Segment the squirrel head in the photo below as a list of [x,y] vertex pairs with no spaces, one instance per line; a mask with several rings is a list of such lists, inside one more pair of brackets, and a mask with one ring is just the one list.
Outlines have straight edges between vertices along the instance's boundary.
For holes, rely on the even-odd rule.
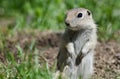
[[65,23],[67,28],[73,30],[87,29],[97,28],[96,27],[96,26],[92,17],[92,15],[91,11],[87,10],[89,9],[81,8],[75,8],[77,9],[72,9],[68,11],[67,11],[65,19]]

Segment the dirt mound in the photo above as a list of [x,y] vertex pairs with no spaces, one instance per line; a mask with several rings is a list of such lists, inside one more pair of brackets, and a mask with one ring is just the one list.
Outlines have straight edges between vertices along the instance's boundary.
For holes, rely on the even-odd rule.
[[[42,52],[43,57],[47,63],[48,62],[51,65],[53,65],[56,60],[56,58],[59,48],[58,49],[60,38],[62,33],[55,33],[50,31],[48,32],[33,31],[29,32],[24,31],[22,32],[18,32],[14,35],[10,37],[6,37],[5,40],[5,45],[4,49],[8,49],[6,50],[1,50],[0,53],[0,59],[3,63],[5,61],[5,57],[6,57],[4,53],[8,51],[9,51],[13,52],[16,57],[18,51],[17,46],[18,44],[23,50],[23,51],[27,52],[31,52],[36,48],[38,49],[40,53]],[[107,42],[98,42],[98,44],[96,48],[95,59],[95,64],[94,62],[95,69],[94,76],[93,74],[93,79],[115,79],[119,76],[120,78],[120,47],[118,42],[114,41],[109,41]],[[17,56],[16,59],[18,59]]]
[[117,79],[118,76],[120,76],[120,47],[117,42],[113,41],[108,41],[110,42],[102,43],[99,42],[96,49],[95,60],[95,72],[94,79],[98,78],[101,79]]

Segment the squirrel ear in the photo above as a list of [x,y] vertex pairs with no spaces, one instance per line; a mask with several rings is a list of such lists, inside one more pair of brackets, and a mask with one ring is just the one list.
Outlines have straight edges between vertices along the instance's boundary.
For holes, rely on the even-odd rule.
[[86,14],[91,15],[91,12],[89,11],[86,12],[88,13]]

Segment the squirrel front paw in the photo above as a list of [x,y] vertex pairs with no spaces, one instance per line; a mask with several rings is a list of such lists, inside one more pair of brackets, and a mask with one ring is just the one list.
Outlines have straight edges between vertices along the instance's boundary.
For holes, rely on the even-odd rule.
[[86,55],[91,49],[91,47],[89,43],[88,43],[83,47],[82,52],[82,54]]
[[89,48],[85,48],[85,46],[82,50],[82,54],[87,54],[89,50]]
[[66,45],[67,50],[70,54],[74,56],[75,55],[74,44],[71,42]]

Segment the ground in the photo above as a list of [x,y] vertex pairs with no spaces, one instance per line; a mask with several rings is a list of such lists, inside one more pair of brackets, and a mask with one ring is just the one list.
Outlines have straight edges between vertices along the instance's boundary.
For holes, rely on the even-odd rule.
[[[62,32],[58,32],[46,31],[42,32],[37,30],[28,30],[30,31],[23,30],[22,32],[20,31],[17,32],[11,36],[6,36],[4,45],[5,44],[4,48],[7,48],[7,50],[2,50],[2,48],[1,47],[0,54],[0,61],[6,63],[6,58],[5,54],[6,51],[10,51],[14,53],[14,56],[16,56],[18,51],[16,47],[16,45],[20,45],[25,52],[27,53],[32,52],[33,49],[37,48],[39,51],[40,61],[44,61],[48,62],[50,67],[55,64],[56,60],[56,57],[58,53],[59,49],[60,37],[61,39]],[[94,60],[94,72],[93,79],[120,79],[120,49],[119,42],[118,42],[114,40],[110,40],[106,42],[104,42],[98,41],[98,43],[96,47],[96,51]],[[17,61],[18,60],[20,59],[16,57]]]

